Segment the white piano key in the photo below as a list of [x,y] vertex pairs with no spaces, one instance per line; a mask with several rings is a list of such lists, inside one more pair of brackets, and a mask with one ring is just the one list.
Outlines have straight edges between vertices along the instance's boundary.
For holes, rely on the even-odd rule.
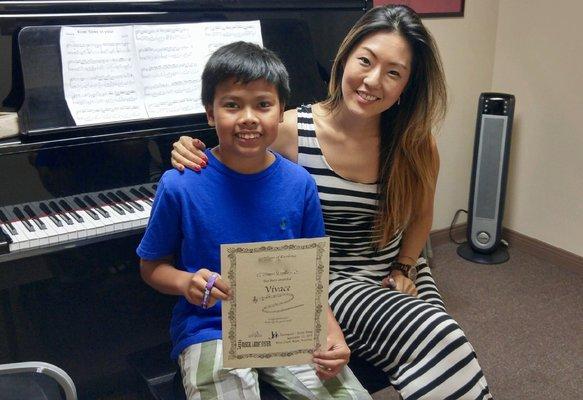
[[[139,209],[134,208],[135,212],[132,218],[132,227],[138,229],[136,228],[141,228],[145,226],[144,220],[146,220],[146,222],[149,216],[149,212],[143,211],[137,210]],[[132,206],[133,208],[133,204],[129,204]]]
[[[97,204],[97,199],[94,200],[95,206],[93,205],[85,199],[85,196],[88,196],[93,200],[93,196],[89,196],[91,194],[84,194],[79,196],[84,203],[88,206],[88,209],[96,213],[97,213],[99,219],[96,221],[98,221],[97,225],[101,227],[106,235],[109,234],[114,233],[115,229],[115,223],[110,214],[105,216],[95,207],[99,207],[99,204]],[[104,212],[106,210],[100,210]]]
[[[114,191],[108,191],[108,193],[114,193],[116,197],[112,199],[108,194],[109,199],[114,202],[115,205],[122,208],[125,213],[124,216],[125,221],[130,222],[130,229],[136,229],[142,227],[142,219],[143,219],[141,214],[132,204],[122,200]],[[118,201],[115,200],[118,199]]]
[[20,250],[27,249],[33,247],[37,247],[38,241],[28,235],[28,230],[10,209],[14,207],[6,207],[2,209],[17,232],[17,235],[13,235],[15,239],[16,237],[20,245],[18,246]]
[[[33,211],[45,225],[46,229],[41,231],[44,235],[46,239],[46,243],[43,245],[53,245],[59,243],[59,236],[63,232],[59,232],[58,228],[50,218],[40,209],[39,202],[34,203],[30,203],[28,204]],[[41,246],[44,244],[40,244]]]
[[147,225],[151,211],[151,206],[146,202],[142,200],[142,195],[139,197],[134,194],[130,192],[131,187],[122,189],[123,193],[133,202],[137,204],[142,207],[142,210],[136,209],[136,213],[139,220],[138,228],[145,228]]
[[[87,211],[79,208],[74,201],[73,196],[60,199],[67,202],[71,208],[78,216],[82,218],[82,222],[75,220],[76,226],[76,230],[84,232],[77,237],[81,238],[89,238],[104,234],[106,232],[102,224],[96,224],[94,219],[91,217]],[[69,212],[69,215],[73,218],[72,212]]]
[[[100,228],[93,223],[93,220],[89,214],[85,211],[78,208],[74,201],[73,197],[64,197],[66,198],[59,199],[58,203],[62,209],[66,211],[68,216],[73,220],[73,225],[77,233],[77,239],[82,240],[86,238],[95,237],[98,233],[98,228]],[[61,203],[60,205],[61,200],[65,201],[68,205],[71,211],[65,209],[65,208]],[[99,231],[105,232],[105,229],[99,229]],[[81,218],[82,220],[78,222],[78,218]]]
[[21,249],[22,245],[22,241],[26,241],[28,239],[27,238],[21,235],[12,233],[5,224],[0,226],[2,226],[5,233],[9,236],[12,241],[12,242],[9,246],[9,251],[17,251]]
[[48,240],[48,245],[55,245],[67,240],[68,231],[56,225],[47,215],[40,207],[40,201],[35,203],[28,203],[36,215],[41,215],[40,219],[46,224],[47,229],[43,231],[45,236],[47,236]]
[[14,224],[10,215],[5,208],[0,208],[0,210],[4,213],[12,227],[12,230],[8,228],[7,224],[3,224],[5,233],[11,238],[12,242],[9,246],[9,251],[15,251],[20,250],[23,246],[23,242],[25,242],[29,239],[24,235],[18,232],[17,228]]
[[128,217],[128,213],[121,214],[112,207],[99,198],[98,193],[95,193],[90,196],[96,203],[110,214],[110,217],[114,223],[113,226],[115,232],[119,232],[129,230],[132,228],[131,218]]
[[[11,233],[6,224],[0,221],[3,229],[13,242],[9,246],[9,252],[24,252],[46,247],[56,246],[73,242],[102,237],[127,231],[138,231],[146,227],[151,213],[151,206],[145,199],[152,201],[150,197],[140,192],[139,188],[143,186],[153,194],[155,190],[150,183],[128,187],[109,189],[103,192],[113,192],[118,198],[114,205],[122,203],[132,208],[134,212],[129,212],[124,209],[124,213],[120,214],[108,203],[97,197],[101,192],[83,193],[67,197],[0,207],[16,231],[16,234]],[[21,209],[24,214],[24,219],[32,224],[34,229],[31,233],[14,212],[14,207]],[[87,194],[96,204],[108,213],[109,217],[105,217],[90,203],[84,198]],[[57,204],[62,213],[54,211],[50,204],[51,200]],[[36,217],[31,217],[23,208],[28,205]],[[33,218],[45,224],[46,229],[42,229],[34,222]],[[47,205],[49,214],[39,206],[42,202]],[[81,198],[82,203],[78,204],[74,201],[75,197]],[[139,192],[133,195],[130,191],[133,187]],[[71,224],[67,224],[64,215],[70,218]],[[99,217],[95,220],[91,215],[91,211]],[[73,216],[74,211],[82,220]],[[62,200],[66,202],[67,207],[63,207]],[[61,226],[53,220],[55,217]]]
[[[32,220],[32,218],[28,218],[28,222],[34,226],[34,231],[28,233],[29,237],[37,241],[34,245],[35,247],[43,247],[49,245],[49,234],[48,229],[40,229]],[[25,207],[21,206],[20,208],[21,210]],[[33,245],[33,243],[31,243],[31,248]],[[24,214],[28,217],[28,214]],[[26,205],[30,205],[30,203]]]
[[13,221],[13,225],[17,231],[20,235],[26,237],[26,240],[22,242],[24,248],[34,248],[38,247],[38,239],[34,237],[31,233],[27,228],[14,213],[11,209],[7,208],[7,214],[9,219]]

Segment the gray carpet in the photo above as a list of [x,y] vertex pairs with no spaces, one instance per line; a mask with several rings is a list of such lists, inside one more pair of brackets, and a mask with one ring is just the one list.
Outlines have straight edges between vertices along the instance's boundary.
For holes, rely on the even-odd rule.
[[[541,399],[583,400],[583,297],[580,292],[583,285],[583,270],[549,263],[516,248],[509,248],[510,260],[505,264],[486,266],[465,261],[456,254],[456,245],[449,243],[434,247],[433,272],[449,312],[458,322],[475,348],[492,392],[496,400]],[[399,398],[391,388],[374,394],[376,400],[391,400]]]

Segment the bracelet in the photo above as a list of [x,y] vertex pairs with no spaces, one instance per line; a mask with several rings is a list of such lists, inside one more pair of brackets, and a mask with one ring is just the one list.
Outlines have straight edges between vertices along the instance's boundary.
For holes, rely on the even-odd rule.
[[204,309],[208,308],[208,302],[210,298],[210,294],[215,283],[218,278],[218,274],[217,273],[213,273],[209,278],[205,286],[205,288],[202,301],[201,306]]

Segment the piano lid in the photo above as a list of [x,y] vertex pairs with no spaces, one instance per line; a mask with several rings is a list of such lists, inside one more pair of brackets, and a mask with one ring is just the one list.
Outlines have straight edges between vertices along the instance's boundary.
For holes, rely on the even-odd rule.
[[[372,2],[359,0],[325,1],[272,1],[268,0],[212,1],[56,1],[0,1],[0,30],[5,36],[0,39],[0,46],[7,46],[7,34],[12,38],[12,89],[2,105],[19,111],[22,132],[30,136],[22,139],[29,141],[39,136],[64,137],[94,135],[141,130],[149,120],[78,127],[73,121],[64,98],[59,48],[59,27],[65,25],[80,25],[200,22],[205,21],[232,21],[261,20],[264,45],[278,53],[290,71],[292,95],[288,108],[325,98],[329,72],[338,44],[353,23],[370,7]],[[164,118],[154,123],[167,126],[190,124],[194,127],[205,122],[203,114]],[[6,76],[0,79],[0,97],[8,93]],[[0,60],[0,71],[9,69],[5,60]],[[23,27],[32,27],[28,33]]]

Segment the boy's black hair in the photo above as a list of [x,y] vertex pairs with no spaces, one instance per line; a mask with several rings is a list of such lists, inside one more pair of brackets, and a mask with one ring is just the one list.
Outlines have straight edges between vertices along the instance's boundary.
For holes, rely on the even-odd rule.
[[289,75],[282,61],[273,51],[248,42],[239,41],[222,46],[213,53],[206,64],[202,76],[202,84],[201,97],[203,105],[208,106],[213,104],[216,86],[227,79],[235,78],[237,82],[245,84],[260,79],[264,79],[276,87],[280,103],[285,105],[290,95],[289,80]]

